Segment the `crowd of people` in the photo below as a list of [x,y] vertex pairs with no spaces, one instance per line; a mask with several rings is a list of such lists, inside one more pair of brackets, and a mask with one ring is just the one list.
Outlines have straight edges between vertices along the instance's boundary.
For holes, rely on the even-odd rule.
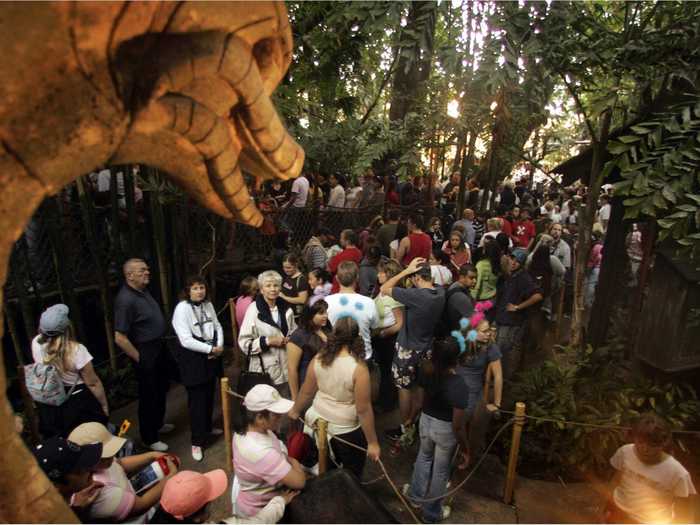
[[[258,378],[247,389],[233,439],[233,522],[276,522],[314,470],[313,430],[319,418],[328,422],[330,460],[362,478],[366,460],[377,461],[383,453],[374,415],[398,409],[399,424],[385,432],[391,454],[407,455],[417,438],[420,442],[410,481],[402,490],[428,523],[448,519],[451,509],[442,502],[453,468],[466,469],[481,454],[492,414],[498,413],[510,380],[521,365],[523,348],[540,337],[538,328],[566,313],[565,291],[576,260],[577,209],[585,191],[505,184],[494,197],[490,212],[467,208],[455,219],[459,175],[454,175],[445,186],[428,188],[442,214],[430,218],[393,209],[364,228],[343,230],[337,241],[323,226],[301,247],[284,255],[279,266],[242,279],[235,309],[239,347],[246,360],[244,372]],[[115,343],[134,361],[139,385],[139,429],[147,454],[119,456],[125,441],[107,430],[109,411],[104,389],[90,364],[90,352],[73,338],[65,304],[45,310],[32,349],[35,361],[56,366],[69,397],[61,406],[42,406],[42,433],[47,439],[35,450],[40,465],[82,518],[122,522],[147,515],[153,523],[203,520],[207,503],[224,493],[228,481],[221,470],[202,474],[181,470],[161,437],[174,429],[165,420],[168,351],[163,341],[167,322],[148,289],[150,271],[144,259],[129,259],[123,266],[125,282],[115,301]],[[175,356],[188,397],[192,458],[200,462],[208,445],[223,431],[212,426],[216,379],[222,375],[223,332],[203,277],[189,278],[170,322],[180,344]],[[634,443],[621,448],[610,462],[622,475],[611,501],[610,515],[642,521],[669,516],[675,499],[695,493],[688,472],[662,449],[669,436],[665,423],[648,417],[637,426]],[[339,207],[427,198],[424,183],[384,189],[383,181],[369,174],[363,184],[345,189],[341,177],[329,176],[324,205]],[[587,258],[586,303],[591,306],[602,257],[602,240],[610,220],[609,197],[602,196],[591,251]],[[288,194],[274,183],[270,194],[281,206],[306,207],[311,185],[306,177],[298,178]],[[136,494],[128,477],[158,459],[168,473],[145,492]],[[471,184],[468,195],[478,200],[480,190]]]

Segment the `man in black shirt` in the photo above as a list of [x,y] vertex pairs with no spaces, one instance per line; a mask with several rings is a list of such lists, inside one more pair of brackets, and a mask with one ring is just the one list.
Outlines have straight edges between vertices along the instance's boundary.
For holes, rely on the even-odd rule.
[[135,258],[126,261],[123,267],[125,282],[115,299],[115,342],[135,363],[139,388],[139,423],[141,436],[144,444],[153,450],[163,452],[168,449],[168,445],[159,440],[158,431],[165,433],[172,431],[173,425],[164,423],[169,370],[165,344],[162,338],[166,329],[166,323],[160,308],[146,288],[150,281],[150,274],[148,266],[144,260]]
[[496,342],[499,346],[503,355],[503,375],[506,379],[510,378],[517,368],[520,361],[520,345],[527,316],[527,309],[543,300],[543,295],[533,278],[525,269],[528,252],[521,248],[516,248],[510,257],[510,273],[502,285],[495,308],[495,321],[497,325],[497,331]]

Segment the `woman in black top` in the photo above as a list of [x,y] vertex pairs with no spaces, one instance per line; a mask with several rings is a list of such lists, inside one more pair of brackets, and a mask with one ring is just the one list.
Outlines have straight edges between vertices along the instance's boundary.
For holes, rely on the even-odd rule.
[[327,336],[331,331],[328,322],[328,304],[323,300],[319,300],[311,306],[305,306],[300,319],[298,328],[293,332],[287,344],[287,355],[288,379],[292,400],[295,400],[304,381],[309,363],[316,354],[327,342]]
[[282,288],[280,295],[293,309],[295,320],[298,320],[303,308],[309,297],[309,288],[306,276],[301,272],[299,259],[294,253],[288,253],[283,259],[282,265],[284,273]]
[[[450,474],[450,466],[457,444],[461,447],[461,461],[457,468],[465,469],[469,460],[466,430],[466,409],[468,401],[468,390],[463,380],[455,373],[459,354],[458,342],[452,336],[435,342],[431,360],[423,362],[419,376],[419,384],[424,388],[425,394],[419,429],[420,445],[410,484],[404,485],[404,494],[410,499],[429,499],[445,493]],[[449,518],[451,508],[442,505],[442,499],[421,504],[425,522],[436,522]]]

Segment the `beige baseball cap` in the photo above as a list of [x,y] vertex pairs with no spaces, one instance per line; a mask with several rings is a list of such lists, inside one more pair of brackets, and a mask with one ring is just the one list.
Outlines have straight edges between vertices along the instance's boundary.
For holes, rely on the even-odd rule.
[[109,458],[115,456],[127,441],[125,438],[118,437],[111,434],[105,426],[96,422],[84,423],[75,428],[68,437],[68,440],[80,445],[86,445],[96,443],[102,443],[103,447],[102,452],[102,458]]

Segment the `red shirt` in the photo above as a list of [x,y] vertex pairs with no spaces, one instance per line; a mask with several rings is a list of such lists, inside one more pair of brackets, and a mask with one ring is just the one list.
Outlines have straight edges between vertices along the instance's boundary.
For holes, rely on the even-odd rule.
[[507,218],[503,217],[498,217],[501,221],[502,227],[501,231],[506,234],[510,237],[513,233],[513,227],[511,223]]
[[516,247],[527,248],[531,240],[536,236],[536,231],[534,223],[529,219],[525,221],[513,221],[513,230],[512,237]]
[[353,247],[346,248],[331,259],[328,266],[330,271],[333,276],[333,284],[331,293],[338,293],[339,289],[339,284],[336,277],[338,266],[345,261],[354,261],[359,266],[362,260],[362,252],[357,247],[351,246]]
[[423,232],[419,233],[412,233],[408,235],[410,246],[402,262],[405,267],[415,258],[420,257],[425,259],[429,259],[432,249],[432,240],[430,236]]

